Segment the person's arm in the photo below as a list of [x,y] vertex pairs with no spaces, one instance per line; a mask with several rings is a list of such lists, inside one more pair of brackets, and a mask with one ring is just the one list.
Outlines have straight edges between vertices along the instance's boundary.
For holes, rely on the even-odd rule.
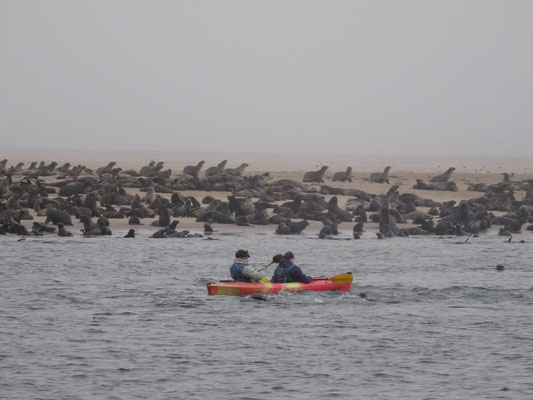
[[290,273],[292,280],[299,282],[308,283],[312,282],[312,277],[310,277],[304,274],[300,267],[294,265],[291,270]]
[[263,269],[258,271],[256,270],[250,266],[246,265],[243,269],[242,271],[244,275],[252,281],[259,282],[261,279],[265,277],[266,270]]

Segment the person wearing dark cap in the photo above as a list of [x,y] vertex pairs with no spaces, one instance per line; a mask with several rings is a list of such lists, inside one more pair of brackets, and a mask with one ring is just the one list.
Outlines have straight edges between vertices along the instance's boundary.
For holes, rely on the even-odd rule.
[[279,265],[275,270],[274,274],[270,282],[276,283],[297,282],[309,283],[312,281],[312,277],[307,276],[302,272],[301,268],[294,264],[295,255],[291,252],[286,252],[281,263]]
[[257,270],[250,266],[249,265],[249,261],[250,256],[247,250],[241,250],[236,251],[235,258],[233,264],[230,268],[230,272],[233,280],[237,281],[246,282],[258,282],[265,277],[267,265],[264,265],[261,269]]

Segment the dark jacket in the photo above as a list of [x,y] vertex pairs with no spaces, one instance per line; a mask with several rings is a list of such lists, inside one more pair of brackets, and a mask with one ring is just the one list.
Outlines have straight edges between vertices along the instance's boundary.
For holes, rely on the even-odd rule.
[[230,272],[233,280],[237,281],[246,282],[258,282],[265,277],[266,267],[263,267],[259,270],[257,270],[248,265],[248,261],[237,258],[234,258],[234,264],[230,268]]
[[243,268],[247,265],[243,263],[234,263],[230,268],[230,272],[233,280],[238,281],[246,282],[250,282],[250,280],[243,272]]
[[298,266],[288,261],[284,261],[277,267],[271,280],[271,282],[275,283],[296,282],[310,283],[312,281],[312,277],[306,276]]

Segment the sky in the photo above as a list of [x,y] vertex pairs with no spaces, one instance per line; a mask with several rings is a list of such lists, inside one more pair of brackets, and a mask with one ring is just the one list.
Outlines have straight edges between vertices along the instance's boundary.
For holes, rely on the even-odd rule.
[[56,1],[0,0],[0,148],[149,150],[274,153],[388,154],[399,155],[529,157],[533,148],[533,1],[525,0],[316,1],[312,0],[139,1],[131,0]]

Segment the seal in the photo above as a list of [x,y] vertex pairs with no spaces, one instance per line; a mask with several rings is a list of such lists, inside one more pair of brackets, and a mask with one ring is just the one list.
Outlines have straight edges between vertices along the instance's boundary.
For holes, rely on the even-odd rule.
[[63,196],[66,197],[71,196],[77,194],[83,194],[93,183],[93,181],[88,179],[82,179],[75,182],[68,183],[60,188],[59,192],[59,196]]
[[149,206],[151,206],[153,202],[154,202],[156,197],[155,194],[155,190],[153,186],[150,186],[146,188],[146,193],[142,200],[144,202]]
[[226,168],[224,171],[224,173],[235,176],[242,176],[243,173],[245,168],[249,166],[250,165],[246,163],[242,163],[239,167],[235,168]]
[[450,178],[452,174],[455,170],[455,167],[449,167],[447,171],[442,174],[435,176],[430,179],[430,182],[447,183]]
[[169,209],[165,206],[160,204],[159,209],[159,220],[157,221],[153,221],[151,225],[152,226],[166,227],[166,226],[170,224],[170,216]]
[[18,172],[21,171],[25,163],[24,162],[20,162],[14,167],[12,167],[14,172]]
[[330,225],[326,225],[319,231],[318,235],[319,239],[325,239],[327,236],[332,234],[332,230]]
[[123,237],[125,238],[135,238],[135,229],[129,229],[128,233]]
[[71,237],[73,236],[72,233],[66,230],[65,227],[63,223],[59,222],[57,225],[58,229],[58,236],[63,237]]
[[333,176],[332,182],[333,181],[337,181],[346,182],[344,181],[352,182],[352,167],[347,167],[346,171],[344,172],[336,172]]
[[308,221],[304,220],[305,221],[295,222],[290,222],[287,224],[289,227],[291,231],[291,234],[299,234],[309,225]]
[[205,161],[201,160],[196,166],[188,166],[184,167],[183,172],[183,174],[193,176],[194,178],[198,178],[198,175],[205,162]]
[[0,211],[0,223],[9,223],[9,222],[11,218],[15,220],[16,222],[20,223],[21,220],[33,220],[33,218],[30,214],[27,209],[21,208],[23,209],[17,210],[4,210]]
[[16,210],[21,209],[21,207],[19,202],[20,196],[17,194],[8,198],[6,205],[6,208],[9,210]]
[[252,223],[256,225],[267,225],[269,222],[269,217],[266,209],[263,209],[256,213],[253,217]]
[[69,170],[71,166],[71,164],[67,162],[62,165],[62,166],[57,168],[57,170],[63,173],[68,173]]
[[281,235],[287,235],[291,234],[291,230],[287,223],[283,222],[281,222],[278,226],[275,232],[276,234]]
[[323,166],[317,171],[309,171],[305,173],[303,178],[303,182],[315,182],[322,183],[324,182],[323,178],[327,169],[328,169],[328,166]]
[[9,228],[8,228],[10,233],[12,233],[25,236],[30,236],[30,234],[25,227],[21,224],[20,224],[12,218],[10,218],[8,222]]
[[229,210],[234,213],[236,217],[242,216],[243,215],[247,215],[255,212],[254,208],[251,213],[244,209],[241,201],[234,196],[230,195],[227,196],[229,203]]
[[364,232],[364,223],[362,222],[358,222],[358,223],[354,225],[353,230],[354,233],[358,233],[360,234]]
[[212,221],[206,221],[203,226],[205,235],[206,234],[210,234],[214,232],[214,229],[212,227]]
[[163,168],[164,162],[160,161],[160,162],[155,163],[155,161],[151,161],[147,166],[143,166],[139,171],[139,175],[144,176],[149,176],[157,173]]
[[160,238],[173,237],[178,233],[175,228],[179,223],[179,221],[175,220],[170,223],[170,224],[163,228],[153,233],[149,238]]
[[104,174],[107,173],[111,173],[111,172],[113,168],[116,164],[116,162],[112,161],[113,162],[109,162],[106,166],[98,168],[96,171],[96,172],[100,177]]
[[349,212],[340,208],[338,205],[338,200],[336,196],[334,196],[329,200],[327,208],[330,215],[335,219],[340,219],[341,221],[350,222],[352,221],[352,214]]
[[381,173],[377,172],[371,174],[370,177],[370,181],[378,183],[389,183],[389,172],[391,168],[391,166],[387,166],[383,169],[385,170]]
[[205,176],[208,177],[224,172],[224,169],[227,162],[227,160],[224,160],[221,162],[216,166],[210,167],[205,170]]
[[35,236],[43,236],[43,234],[40,229],[40,223],[36,222],[33,222],[31,233]]
[[[217,223],[226,224],[235,224],[236,220],[234,216],[230,214],[225,214],[221,212],[216,210],[205,212],[201,217],[197,218],[197,222],[205,222],[209,220],[211,220]],[[247,218],[243,216],[245,219]]]
[[100,229],[101,233],[101,235],[112,235],[112,233],[110,229],[109,228],[109,221],[103,217],[99,217],[97,221],[97,224]]
[[141,223],[139,217],[135,215],[131,215],[128,221],[129,226],[130,225],[141,225]]
[[92,223],[92,219],[86,216],[82,216],[79,221],[82,222],[84,226],[84,227],[82,231],[84,236],[97,235],[101,235],[101,231],[99,226],[93,222]]
[[64,224],[65,225],[73,225],[72,222],[71,216],[68,212],[61,210],[59,210],[51,206],[46,208],[46,217],[45,224],[51,222],[55,225],[56,225],[60,222]]

